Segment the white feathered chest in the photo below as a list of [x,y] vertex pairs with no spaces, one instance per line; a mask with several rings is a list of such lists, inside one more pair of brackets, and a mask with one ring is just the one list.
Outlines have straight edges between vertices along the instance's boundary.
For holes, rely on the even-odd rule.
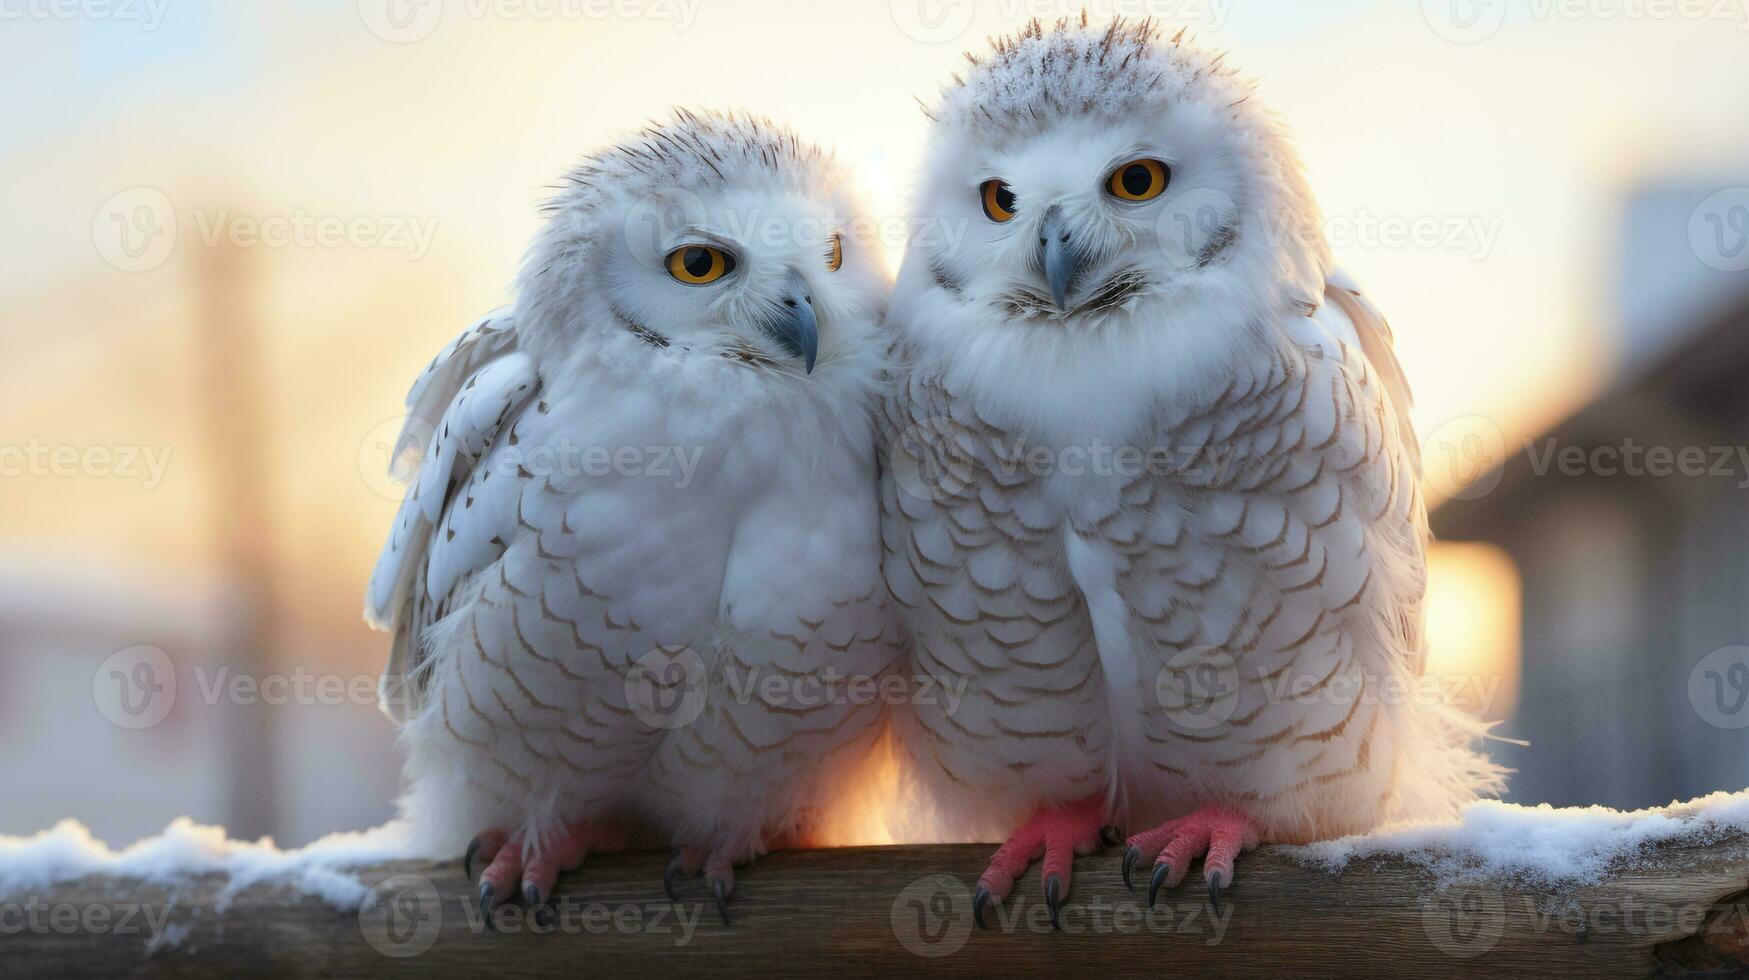
[[1177,408],[1164,398],[1143,419],[1068,441],[1052,441],[998,424],[1001,405],[943,371],[913,370],[896,389],[887,409],[886,574],[914,632],[920,670],[972,678],[966,701],[955,718],[922,706],[914,714],[920,754],[955,783],[1026,806],[1035,794],[1066,801],[1109,790],[1144,822],[1213,802],[1243,802],[1281,837],[1309,837],[1369,825],[1400,806],[1395,769],[1408,740],[1442,745],[1450,731],[1410,717],[1420,712],[1386,691],[1421,672],[1425,529],[1412,441],[1381,376],[1370,367],[1352,318],[1365,313],[1346,291],[1312,317],[1284,317],[1270,347],[1238,364],[1214,396]]

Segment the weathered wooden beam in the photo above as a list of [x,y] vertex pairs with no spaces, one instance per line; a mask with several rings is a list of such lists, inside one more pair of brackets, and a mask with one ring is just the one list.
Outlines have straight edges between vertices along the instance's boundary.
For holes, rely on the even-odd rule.
[[88,878],[29,896],[0,896],[0,975],[207,978],[248,974],[354,977],[515,974],[529,976],[748,974],[868,976],[895,972],[962,976],[1027,975],[1363,976],[1532,975],[1635,976],[1749,973],[1749,837],[1734,835],[1718,841],[1662,846],[1604,882],[1557,896],[1528,887],[1437,887],[1427,870],[1398,859],[1365,860],[1336,873],[1310,868],[1269,847],[1244,857],[1217,917],[1196,877],[1162,894],[1154,910],[1121,883],[1119,849],[1077,861],[1060,931],[1052,931],[1035,869],[982,932],[971,924],[971,887],[992,849],[986,846],[927,846],[779,852],[740,870],[725,928],[702,881],[685,881],[678,906],[662,897],[663,854],[600,856],[560,881],[552,925],[540,926],[521,908],[498,910],[496,932],[485,928],[472,886],[456,864],[400,863],[367,869],[360,875],[381,899],[356,915],[278,885],[254,885],[222,903],[225,879],[208,876],[174,888],[115,878]]

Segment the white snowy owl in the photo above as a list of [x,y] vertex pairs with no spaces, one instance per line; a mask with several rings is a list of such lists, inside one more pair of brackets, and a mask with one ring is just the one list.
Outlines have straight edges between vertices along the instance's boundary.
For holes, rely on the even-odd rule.
[[1132,829],[1125,865],[1156,860],[1150,893],[1179,882],[1199,856],[1212,899],[1232,880],[1235,855],[1260,841],[1300,841],[1367,829],[1387,819],[1442,815],[1500,784],[1500,772],[1471,747],[1480,727],[1454,710],[1403,690],[1422,672],[1426,523],[1407,393],[1384,321],[1333,269],[1318,214],[1283,126],[1221,60],[1132,22],[1095,28],[1035,23],[973,62],[937,106],[914,236],[891,302],[896,378],[883,422],[885,575],[913,639],[916,672],[971,682],[957,710],[917,703],[900,719],[905,764],[938,802],[956,837],[1007,834],[974,899],[978,918],[1041,855],[1052,917],[1067,889],[1072,855],[1092,851],[1107,821]]
[[872,414],[883,345],[876,335],[887,283],[870,248],[843,233],[861,215],[842,169],[826,154],[764,120],[684,112],[586,160],[569,175],[525,261],[514,306],[485,317],[442,352],[412,388],[403,447],[418,470],[369,587],[367,618],[395,635],[382,695],[408,750],[406,813],[435,832],[483,860],[481,906],[521,896],[538,907],[551,893],[557,873],[631,835],[658,836],[678,849],[669,873],[705,871],[721,908],[738,864],[782,833],[805,828],[835,774],[879,734],[880,703],[822,696],[821,676],[879,678],[898,654],[881,578]]

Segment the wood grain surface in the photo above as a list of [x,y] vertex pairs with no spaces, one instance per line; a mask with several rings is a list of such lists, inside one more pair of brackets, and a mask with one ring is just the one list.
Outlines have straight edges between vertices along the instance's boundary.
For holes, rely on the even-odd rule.
[[885,847],[774,853],[739,871],[725,928],[701,880],[682,882],[679,905],[663,897],[664,854],[600,856],[561,880],[550,924],[516,908],[500,908],[489,931],[458,864],[400,863],[361,870],[378,900],[353,913],[279,886],[255,886],[227,896],[225,878],[209,877],[173,888],[125,879],[89,878],[28,895],[0,896],[0,976],[215,977],[241,975],[347,977],[442,976],[736,975],[1163,976],[1628,976],[1749,975],[1749,839],[1734,837],[1658,848],[1601,884],[1556,895],[1525,887],[1437,887],[1428,871],[1397,859],[1364,860],[1336,873],[1306,866],[1269,847],[1245,856],[1217,916],[1197,875],[1163,894],[1153,909],[1121,883],[1120,848],[1077,860],[1059,931],[1052,931],[1035,868],[982,931],[971,924],[971,892],[991,849],[985,846]]

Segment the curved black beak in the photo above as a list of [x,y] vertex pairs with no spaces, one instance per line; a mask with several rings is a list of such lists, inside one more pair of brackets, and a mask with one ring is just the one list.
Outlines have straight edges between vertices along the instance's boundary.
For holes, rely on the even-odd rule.
[[1041,263],[1052,298],[1059,311],[1068,312],[1067,296],[1086,266],[1086,256],[1075,244],[1059,211],[1054,207],[1045,214],[1040,232]]
[[818,325],[809,290],[806,283],[799,274],[792,274],[783,297],[770,315],[762,324],[767,333],[790,355],[802,359],[806,372],[811,374],[816,362],[818,347]]

